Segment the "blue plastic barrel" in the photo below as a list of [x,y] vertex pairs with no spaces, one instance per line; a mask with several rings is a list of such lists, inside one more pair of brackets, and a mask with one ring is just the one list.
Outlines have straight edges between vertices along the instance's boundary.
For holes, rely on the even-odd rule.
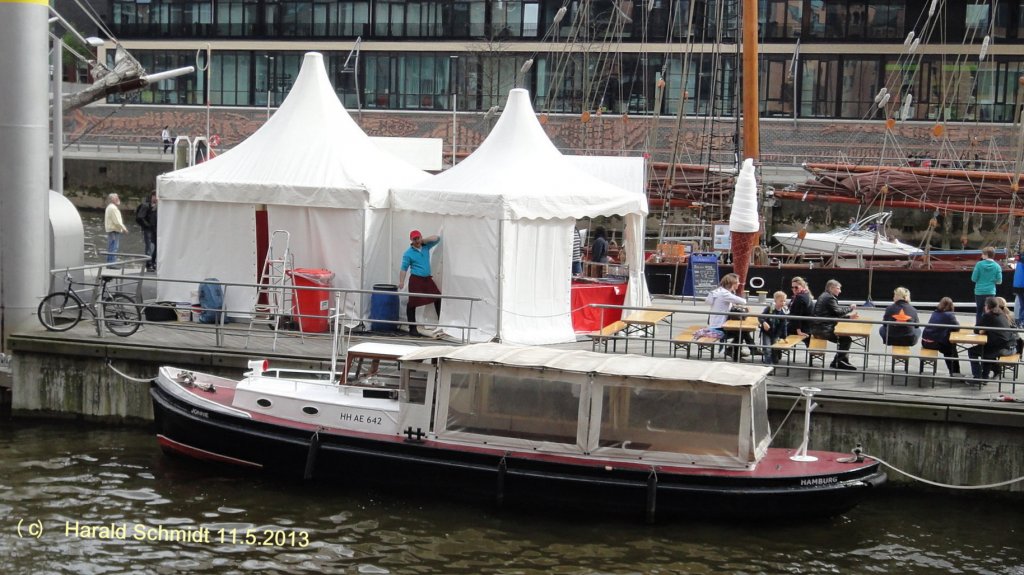
[[[370,320],[376,320],[397,321],[399,316],[399,296],[395,293],[372,293],[371,298]],[[396,324],[375,322],[371,321],[370,330],[386,332],[395,331],[399,328]],[[376,292],[398,292],[398,287],[393,284],[375,284],[372,289]]]

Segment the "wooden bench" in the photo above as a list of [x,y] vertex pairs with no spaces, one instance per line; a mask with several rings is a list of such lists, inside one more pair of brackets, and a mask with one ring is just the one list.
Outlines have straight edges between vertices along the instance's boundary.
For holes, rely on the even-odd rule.
[[[919,361],[919,375],[923,375],[926,366],[930,366],[931,370],[931,387],[934,388],[935,384],[935,378],[937,374],[937,362],[941,356],[938,350],[921,348],[918,352],[917,356]],[[950,381],[950,388],[952,385],[952,381]]]
[[890,346],[890,367],[892,374],[891,384],[895,386],[897,367],[902,367],[905,375],[903,385],[906,386],[909,382],[909,365],[910,359],[914,356],[910,346]]
[[782,355],[786,355],[786,375],[788,378],[790,371],[790,365],[795,358],[795,354],[798,349],[796,346],[805,340],[808,336],[793,334],[777,341],[771,345],[771,350],[764,350],[769,353],[779,352],[780,360]]
[[808,367],[813,369],[808,369],[808,380],[813,375],[814,360],[821,360],[820,372],[822,381],[824,380],[825,360],[828,344],[828,340],[819,338],[812,336],[809,342],[807,353],[808,359]]
[[696,333],[706,325],[691,325],[684,327],[682,331],[673,337],[673,356],[680,347],[685,347],[687,360],[691,357],[691,349],[692,345],[697,345],[698,359],[701,359],[704,351],[709,351],[710,355],[710,359],[714,360],[715,346],[720,340],[712,337],[704,337],[696,338]]
[[[592,341],[592,351],[595,351],[599,344],[603,344],[603,351],[607,352],[608,341],[612,341],[613,349],[614,353],[616,350],[616,345],[619,338],[619,334],[627,329],[628,325],[624,322],[620,320],[604,326],[600,331],[591,333],[590,337]],[[627,343],[627,352],[628,350],[628,341]]]
[[995,366],[997,377],[999,381],[998,390],[1000,393],[1004,377],[1008,372],[1012,374],[1012,379],[1010,380],[1011,388],[1011,393],[1014,393],[1018,377],[1018,370],[1021,358],[1020,354],[1011,354],[1013,355],[1001,356],[997,359]]

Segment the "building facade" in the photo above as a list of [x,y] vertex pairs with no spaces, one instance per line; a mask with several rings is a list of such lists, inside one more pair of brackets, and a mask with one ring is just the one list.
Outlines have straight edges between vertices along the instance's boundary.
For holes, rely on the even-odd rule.
[[[349,110],[484,111],[501,104],[511,86],[530,88],[538,112],[577,114],[603,112],[636,115],[731,115],[737,114],[739,2],[695,1],[444,0],[430,1],[380,0],[111,0],[108,28],[149,71],[196,65],[202,70],[193,76],[164,81],[132,96],[129,103],[261,107],[278,105],[295,79],[304,51],[323,52],[337,91]],[[975,0],[759,0],[761,116],[833,119],[880,119],[895,115],[874,100],[882,86],[893,92],[888,104],[902,120],[1013,122],[1024,68],[1024,0],[979,2]]]

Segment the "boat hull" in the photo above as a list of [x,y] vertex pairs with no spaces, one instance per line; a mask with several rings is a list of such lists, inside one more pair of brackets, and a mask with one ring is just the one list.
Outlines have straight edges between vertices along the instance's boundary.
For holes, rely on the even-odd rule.
[[896,242],[882,241],[872,244],[863,244],[853,241],[838,242],[827,234],[808,233],[802,240],[796,233],[778,233],[773,236],[777,242],[789,252],[810,255],[821,255],[830,257],[836,253],[841,256],[854,256],[860,254],[866,257],[907,257],[918,256],[922,254],[922,250]]
[[[509,507],[540,508],[563,507],[579,511],[624,514],[653,521],[678,516],[728,518],[831,516],[854,507],[870,490],[886,481],[877,462],[837,463],[837,454],[819,452],[819,463],[796,463],[789,460],[789,450],[775,450],[754,470],[679,469],[636,463],[582,461],[577,457],[515,453],[476,446],[454,446],[432,441],[344,432],[282,422],[263,421],[222,412],[189,400],[180,390],[170,393],[156,381],[151,388],[158,440],[165,452],[195,459],[278,474],[340,480],[352,484],[397,488],[402,493],[480,500]],[[788,473],[774,473],[775,469],[790,469]]]

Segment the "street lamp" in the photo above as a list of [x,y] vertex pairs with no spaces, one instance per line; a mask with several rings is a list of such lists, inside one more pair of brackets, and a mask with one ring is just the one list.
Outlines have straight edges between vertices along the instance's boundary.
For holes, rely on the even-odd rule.
[[269,55],[265,55],[267,62],[267,109],[266,116],[268,121],[270,117],[271,102],[272,86],[272,75],[271,71],[274,63],[274,57]]

